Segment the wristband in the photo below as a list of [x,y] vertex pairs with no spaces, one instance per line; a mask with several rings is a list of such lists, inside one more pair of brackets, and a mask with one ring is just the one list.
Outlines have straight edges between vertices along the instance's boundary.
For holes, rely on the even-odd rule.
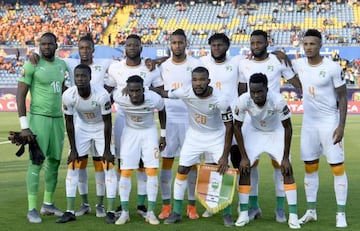
[[160,132],[160,136],[162,137],[166,137],[166,129],[161,129]]
[[27,118],[26,116],[21,116],[20,118],[19,116],[20,125],[21,129],[28,129],[29,127],[28,123]]

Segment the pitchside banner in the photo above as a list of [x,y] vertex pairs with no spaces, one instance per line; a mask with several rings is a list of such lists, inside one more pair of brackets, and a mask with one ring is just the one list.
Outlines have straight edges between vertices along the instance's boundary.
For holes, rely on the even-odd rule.
[[213,213],[216,213],[230,205],[232,203],[236,184],[237,174],[237,169],[229,168],[225,174],[221,175],[217,172],[218,166],[214,165],[200,164],[199,167],[195,193],[197,198],[202,205],[209,211]]

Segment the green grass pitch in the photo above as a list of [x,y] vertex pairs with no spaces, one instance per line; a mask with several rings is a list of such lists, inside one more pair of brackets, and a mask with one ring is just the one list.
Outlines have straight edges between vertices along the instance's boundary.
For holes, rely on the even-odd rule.
[[[29,224],[26,218],[27,206],[25,179],[28,159],[27,154],[19,158],[14,155],[18,147],[7,142],[8,130],[19,130],[19,123],[16,113],[2,112],[0,116],[0,156],[0,227],[1,231],[12,230],[119,230],[125,231],[130,230],[194,230],[198,231],[225,230],[289,230],[287,224],[275,223],[273,211],[275,207],[275,194],[272,176],[272,169],[270,161],[266,155],[262,156],[259,167],[260,171],[259,201],[264,215],[259,219],[251,222],[245,227],[224,228],[221,212],[210,218],[201,218],[197,220],[189,220],[185,215],[185,205],[183,213],[183,220],[180,224],[152,226],[136,215],[136,189],[135,178],[133,182],[132,193],[130,204],[130,223],[120,226],[106,224],[104,218],[96,218],[94,213],[95,207],[95,188],[92,164],[89,160],[89,199],[93,210],[91,214],[80,217],[74,222],[66,224],[55,224],[56,217],[43,217],[42,224]],[[360,148],[358,137],[360,129],[360,116],[348,115],[345,137],[346,169],[349,181],[349,187],[347,211],[348,228],[345,230],[360,230],[359,214],[360,208],[360,176],[359,172],[360,156],[358,152]],[[323,157],[320,163],[320,187],[318,195],[318,221],[301,226],[303,230],[335,230],[335,218],[336,204],[333,186],[333,179],[331,171]],[[298,206],[299,216],[302,216],[306,208],[305,196],[303,184],[304,167],[299,158],[299,145],[301,121],[301,115],[294,115],[292,119],[293,125],[292,158],[296,181],[298,186]],[[68,148],[67,136],[62,161],[60,168],[57,190],[55,196],[55,203],[62,210],[66,209],[65,187],[66,165],[66,159]],[[237,195],[233,203],[233,218],[237,219]],[[156,211],[157,215],[161,208],[160,191]],[[39,207],[42,200],[43,184],[40,186]],[[200,215],[205,210],[198,204],[198,211]],[[79,195],[76,201],[76,209],[80,203]]]

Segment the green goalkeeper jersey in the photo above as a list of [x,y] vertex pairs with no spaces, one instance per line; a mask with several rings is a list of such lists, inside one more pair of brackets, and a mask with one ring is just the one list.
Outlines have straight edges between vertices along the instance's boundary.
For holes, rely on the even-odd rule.
[[26,62],[23,67],[23,76],[19,78],[18,82],[23,82],[29,86],[31,96],[30,113],[33,114],[42,115],[52,117],[62,117],[62,87],[67,69],[66,64],[62,59],[56,58],[53,62],[49,62],[41,58],[40,57],[38,64],[34,67],[30,62]]

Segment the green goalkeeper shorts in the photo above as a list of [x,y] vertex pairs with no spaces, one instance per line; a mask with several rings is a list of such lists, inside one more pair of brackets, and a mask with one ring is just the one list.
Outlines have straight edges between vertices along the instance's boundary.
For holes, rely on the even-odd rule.
[[56,118],[39,115],[30,114],[29,119],[29,126],[34,135],[36,135],[36,138],[41,150],[46,158],[53,158],[51,159],[61,160],[62,153],[63,149],[64,137],[64,122],[63,117]]

